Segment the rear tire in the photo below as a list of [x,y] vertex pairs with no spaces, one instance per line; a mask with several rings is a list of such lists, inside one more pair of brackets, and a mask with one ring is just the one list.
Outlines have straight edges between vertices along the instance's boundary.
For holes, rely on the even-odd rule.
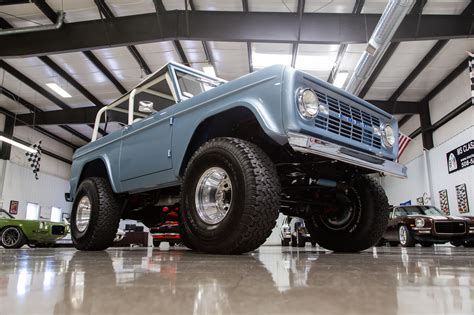
[[23,232],[19,227],[12,226],[4,229],[0,234],[0,243],[4,248],[9,249],[16,249],[20,248],[24,245],[26,244],[27,240]]
[[321,247],[338,252],[355,252],[364,250],[373,246],[382,237],[388,223],[388,217],[389,207],[387,199],[383,189],[376,181],[365,176],[360,176],[352,181],[351,186],[348,190],[348,194],[340,197],[349,201],[343,210],[342,218],[337,218],[315,214],[306,220],[306,226],[311,235],[312,240],[318,243]]
[[[199,251],[218,254],[239,254],[251,251],[256,249],[265,242],[275,225],[280,205],[280,185],[275,166],[267,155],[254,144],[240,139],[232,138],[217,138],[209,141],[200,147],[194,154],[187,166],[182,187],[182,209],[180,213],[181,219],[182,237],[186,246]],[[214,194],[205,192],[215,190]]]
[[[120,206],[117,198],[113,192],[107,178],[91,177],[84,180],[78,188],[72,209],[71,218],[71,234],[74,246],[80,250],[104,250],[111,246],[116,236],[121,216]],[[86,215],[81,214],[90,212],[88,221]]]

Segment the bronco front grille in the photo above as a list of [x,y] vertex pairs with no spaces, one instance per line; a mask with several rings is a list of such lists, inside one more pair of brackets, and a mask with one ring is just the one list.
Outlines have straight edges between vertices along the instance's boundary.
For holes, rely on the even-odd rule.
[[435,222],[435,232],[439,234],[464,234],[466,231],[466,226],[465,222],[456,221],[452,221],[450,222]]
[[64,235],[65,233],[65,227],[63,226],[57,225],[53,225],[51,229],[51,233],[54,235]]
[[380,119],[355,107],[334,98],[322,92],[316,91],[320,103],[326,104],[329,108],[329,116],[318,115],[315,120],[315,126],[350,139],[367,145],[374,148],[379,149],[381,148],[381,136],[374,133],[374,127],[380,128]]

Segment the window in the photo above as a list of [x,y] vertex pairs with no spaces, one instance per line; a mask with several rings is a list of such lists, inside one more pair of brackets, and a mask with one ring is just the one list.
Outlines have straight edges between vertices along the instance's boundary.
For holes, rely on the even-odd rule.
[[180,71],[176,71],[176,74],[181,92],[184,97],[189,98],[193,97],[220,85],[224,82],[219,81],[206,78],[195,75],[185,73]]
[[51,221],[54,222],[60,222],[61,220],[62,211],[61,209],[56,207],[52,207],[51,216]]
[[27,207],[26,218],[28,220],[37,220],[39,217],[39,212],[40,208],[38,204],[32,203],[27,203]]

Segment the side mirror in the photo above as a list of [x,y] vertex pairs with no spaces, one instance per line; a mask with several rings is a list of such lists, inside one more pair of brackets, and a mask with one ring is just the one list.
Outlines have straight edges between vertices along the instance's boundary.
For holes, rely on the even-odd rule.
[[142,113],[147,113],[147,114],[156,112],[156,110],[154,110],[153,105],[154,105],[153,102],[144,100],[143,100],[139,102],[139,106],[138,111]]

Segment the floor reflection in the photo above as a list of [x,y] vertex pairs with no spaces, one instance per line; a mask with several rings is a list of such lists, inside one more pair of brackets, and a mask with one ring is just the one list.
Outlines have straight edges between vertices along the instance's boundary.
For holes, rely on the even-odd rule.
[[471,250],[445,247],[407,249],[403,248],[375,248],[359,254],[336,254],[322,250],[309,248],[305,250],[275,247],[264,247],[250,255],[230,256],[202,255],[185,250],[159,251],[136,249],[112,249],[106,252],[80,252],[70,249],[0,250],[0,302],[2,314],[22,313],[67,314],[117,314],[133,312],[205,314],[230,314],[234,313],[255,314],[283,313],[360,314],[474,314],[474,260]]

